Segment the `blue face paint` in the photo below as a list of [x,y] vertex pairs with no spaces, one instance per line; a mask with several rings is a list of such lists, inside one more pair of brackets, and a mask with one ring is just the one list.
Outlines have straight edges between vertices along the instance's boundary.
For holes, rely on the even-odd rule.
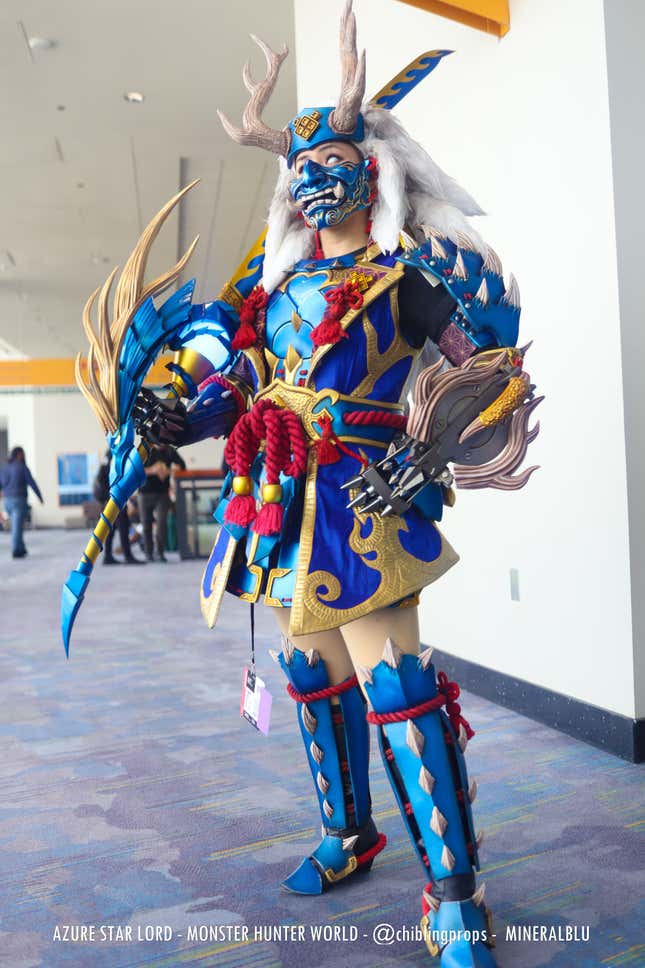
[[310,228],[318,230],[339,224],[355,211],[367,208],[370,203],[370,189],[368,177],[369,159],[364,159],[359,163],[344,162],[328,167],[311,160],[306,161],[301,173],[290,183],[289,189],[295,204],[302,213],[306,223]]

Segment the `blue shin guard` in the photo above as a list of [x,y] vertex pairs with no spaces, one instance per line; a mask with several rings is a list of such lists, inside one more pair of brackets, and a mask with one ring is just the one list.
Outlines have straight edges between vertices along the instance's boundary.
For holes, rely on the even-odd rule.
[[354,676],[339,685],[331,686],[325,665],[314,650],[304,653],[285,640],[284,650],[277,658],[289,681],[288,690],[297,703],[299,723],[319,803],[324,836],[318,846],[282,884],[288,890],[302,894],[318,894],[351,875],[370,868],[374,857],[385,845],[385,837],[377,831],[371,816],[368,772],[369,758],[369,731],[365,716],[365,702]]
[[[418,656],[404,654],[388,639],[382,659],[372,670],[360,670],[373,711],[368,714],[368,721],[378,724],[380,746],[387,772],[414,848],[429,881],[422,899],[422,924],[430,953],[441,954],[441,968],[495,968],[489,914],[483,903],[483,886],[476,891],[474,873],[479,867],[477,853],[478,841],[474,834],[471,807],[476,791],[474,782],[469,787],[463,753],[467,740],[467,724],[461,719],[456,701],[459,689],[441,673],[439,690],[429,649]],[[439,708],[447,703],[449,715]]]

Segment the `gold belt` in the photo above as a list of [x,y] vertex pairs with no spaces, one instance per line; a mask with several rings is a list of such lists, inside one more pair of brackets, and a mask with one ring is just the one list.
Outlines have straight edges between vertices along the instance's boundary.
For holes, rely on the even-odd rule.
[[[255,400],[269,399],[280,406],[288,408],[299,416],[306,434],[310,442],[316,442],[322,439],[321,429],[318,423],[321,417],[327,417],[332,420],[342,414],[343,410],[387,411],[396,414],[403,414],[404,406],[400,403],[391,403],[343,394],[333,389],[322,389],[317,391],[305,386],[295,386],[276,379],[268,386],[256,394]],[[367,434],[374,431],[375,427],[352,425],[350,435],[339,431],[338,436],[341,441],[368,444],[385,448],[390,444],[388,440],[367,438]]]

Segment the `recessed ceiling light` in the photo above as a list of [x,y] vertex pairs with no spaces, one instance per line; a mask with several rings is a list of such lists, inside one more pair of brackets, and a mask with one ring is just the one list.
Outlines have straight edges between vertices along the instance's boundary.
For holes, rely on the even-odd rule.
[[46,50],[55,48],[57,46],[56,41],[50,38],[33,36],[28,38],[28,44],[31,50]]
[[61,112],[66,110],[66,106],[61,104],[57,106],[57,110]]
[[141,104],[145,99],[144,93],[137,91],[131,91],[124,93],[124,98],[128,103]]

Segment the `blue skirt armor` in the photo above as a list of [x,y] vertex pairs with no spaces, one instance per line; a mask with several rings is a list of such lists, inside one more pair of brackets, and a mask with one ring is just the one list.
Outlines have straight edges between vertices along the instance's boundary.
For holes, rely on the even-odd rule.
[[[281,534],[267,537],[225,522],[226,507],[232,496],[231,481],[227,479],[215,518],[223,525],[202,581],[202,598],[205,614],[224,589],[248,601],[291,608],[290,634],[296,635],[338,627],[376,609],[396,604],[443,574],[458,558],[435,526],[442,513],[442,489],[429,486],[421,502],[401,517],[383,518],[346,508],[349,497],[340,487],[359,472],[362,459],[371,462],[382,457],[397,429],[378,420],[380,415],[403,414],[405,389],[419,352],[406,341],[398,326],[397,285],[404,269],[395,257],[368,251],[361,261],[354,256],[298,263],[293,272],[272,295],[267,307],[264,350],[253,347],[243,353],[253,373],[254,401],[267,398],[298,412],[310,443],[307,473],[298,480],[282,477],[284,518]],[[346,338],[315,348],[310,335],[321,320],[327,304],[323,295],[353,273],[367,281],[361,308],[349,310],[340,321]],[[319,417],[330,419],[339,458],[335,463],[319,463],[316,445],[323,435]],[[263,480],[263,459],[261,453],[251,469],[256,498],[260,499]],[[373,422],[357,423],[346,417],[357,410],[373,415]]]

